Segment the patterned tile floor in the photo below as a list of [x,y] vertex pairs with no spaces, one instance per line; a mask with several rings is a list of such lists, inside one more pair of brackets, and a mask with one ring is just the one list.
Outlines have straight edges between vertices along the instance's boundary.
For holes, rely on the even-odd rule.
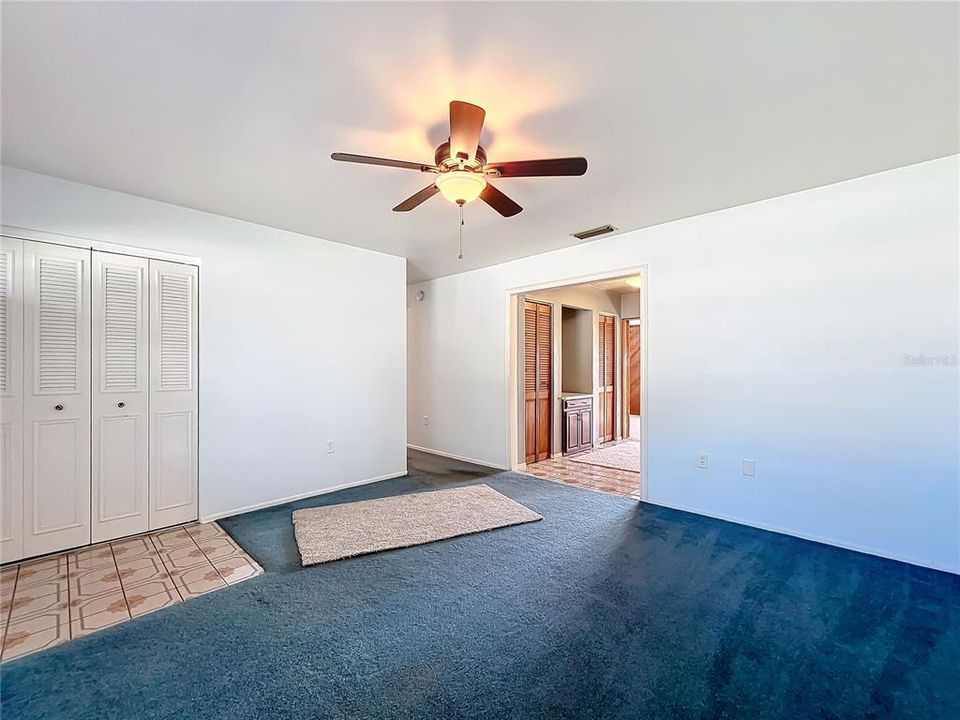
[[[590,489],[618,494],[638,499],[641,495],[641,473],[575,462],[566,457],[558,457],[528,465],[519,472],[534,476]],[[613,443],[607,443],[600,447],[608,447]]]
[[262,569],[215,523],[188,525],[24,562],[0,569],[0,635],[2,639],[1,662],[51,646],[227,586],[262,573]]

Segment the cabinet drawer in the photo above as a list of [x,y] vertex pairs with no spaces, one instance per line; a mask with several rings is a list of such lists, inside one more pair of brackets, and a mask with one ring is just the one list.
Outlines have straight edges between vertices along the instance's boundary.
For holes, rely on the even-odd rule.
[[570,410],[586,408],[590,408],[592,405],[592,398],[578,398],[574,399],[565,399],[563,402],[563,410]]

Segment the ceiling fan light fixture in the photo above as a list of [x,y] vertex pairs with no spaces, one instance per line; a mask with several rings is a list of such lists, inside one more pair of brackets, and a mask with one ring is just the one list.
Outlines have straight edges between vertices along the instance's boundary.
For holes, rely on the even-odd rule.
[[478,198],[488,184],[483,174],[461,170],[453,170],[446,172],[440,173],[435,182],[441,193],[445,198],[454,203],[461,204],[468,203]]
[[[485,149],[480,144],[485,117],[484,109],[471,103],[455,100],[450,102],[450,131],[449,140],[439,145],[434,152],[434,164],[424,164],[402,160],[349,153],[332,153],[333,161],[356,163],[406,169],[433,174],[437,179],[393,208],[394,212],[409,212],[439,193],[460,207],[479,198],[504,218],[516,216],[523,208],[498,189],[488,178],[505,178],[579,176],[587,171],[587,160],[582,157],[554,158],[488,163]],[[600,234],[613,231],[612,226],[608,230],[586,232]],[[576,236],[584,240],[586,235],[582,233]]]

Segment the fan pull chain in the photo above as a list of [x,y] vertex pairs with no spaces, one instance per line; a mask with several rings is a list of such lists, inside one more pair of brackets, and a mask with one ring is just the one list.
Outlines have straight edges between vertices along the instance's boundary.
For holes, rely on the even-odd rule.
[[458,203],[460,216],[459,233],[459,252],[458,259],[461,260],[463,259],[463,254],[462,235],[464,222],[463,213],[463,203]]

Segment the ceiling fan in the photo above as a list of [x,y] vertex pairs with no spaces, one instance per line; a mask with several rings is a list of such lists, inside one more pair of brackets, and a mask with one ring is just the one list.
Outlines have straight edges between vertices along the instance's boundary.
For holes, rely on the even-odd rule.
[[451,101],[450,106],[450,138],[435,150],[434,165],[346,153],[332,153],[332,160],[408,169],[437,175],[434,182],[394,207],[394,212],[408,212],[439,192],[446,198],[460,206],[479,198],[506,218],[520,213],[523,208],[488,182],[495,178],[561,176],[578,176],[586,173],[587,161],[584,157],[561,158],[488,163],[485,150],[479,143],[485,116],[484,108],[462,101]]

